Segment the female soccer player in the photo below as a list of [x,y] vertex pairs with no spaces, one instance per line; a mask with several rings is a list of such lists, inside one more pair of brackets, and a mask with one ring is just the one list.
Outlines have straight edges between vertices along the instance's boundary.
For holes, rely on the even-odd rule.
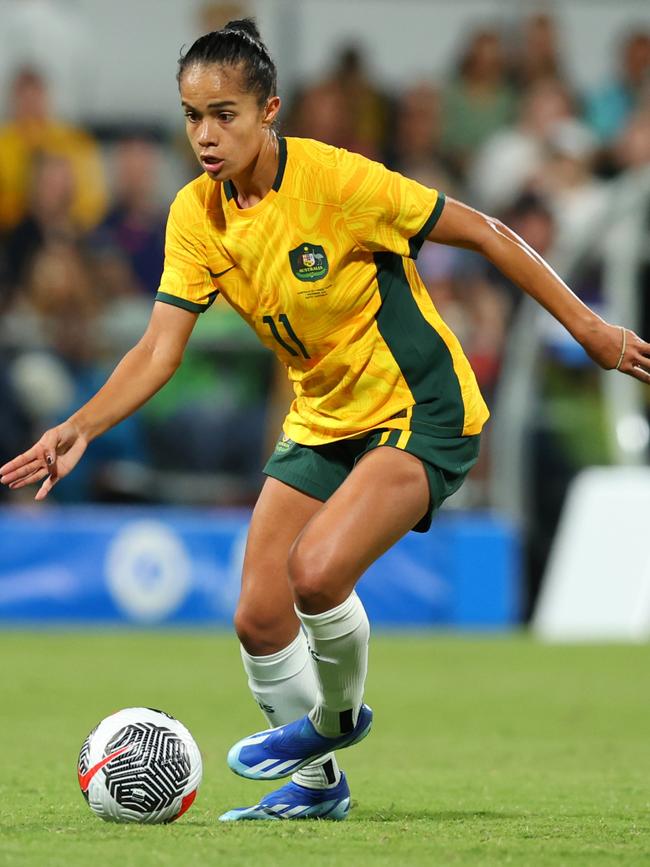
[[46,432],[33,447],[0,469],[1,481],[13,488],[44,480],[35,497],[40,501],[79,461],[88,443],[137,409],[163,386],[176,370],[195,322],[220,292],[285,364],[296,393],[276,448],[265,468],[267,477],[251,520],[235,623],[250,688],[272,728],[242,740],[231,749],[227,760],[235,773],[254,779],[293,778],[253,807],[230,810],[222,820],[307,817],[346,818],[350,791],[332,751],[356,743],[368,733],[373,713],[363,702],[369,626],[354,585],[367,567],[409,530],[426,531],[434,511],[460,484],[477,457],[480,432],[488,413],[460,344],[437,314],[412,261],[426,239],[477,250],[552,313],[603,368],[616,368],[648,383],[650,346],[626,329],[609,325],[584,306],[533,250],[501,223],[354,154],[312,141],[280,138],[273,128],[279,109],[275,67],[252,21],[245,19],[198,39],[180,60],[178,79],[188,136],[204,173],[180,191],[169,212],[164,272],[148,328],[139,343],[127,353],[102,389],[64,423]]

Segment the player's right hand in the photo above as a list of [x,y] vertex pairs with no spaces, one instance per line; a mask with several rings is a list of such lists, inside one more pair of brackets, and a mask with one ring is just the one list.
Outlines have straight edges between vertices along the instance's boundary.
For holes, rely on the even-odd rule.
[[87,446],[87,441],[72,422],[67,421],[45,432],[38,442],[27,451],[0,467],[0,482],[13,490],[44,480],[35,497],[36,501],[44,499],[57,481],[67,475],[79,461]]

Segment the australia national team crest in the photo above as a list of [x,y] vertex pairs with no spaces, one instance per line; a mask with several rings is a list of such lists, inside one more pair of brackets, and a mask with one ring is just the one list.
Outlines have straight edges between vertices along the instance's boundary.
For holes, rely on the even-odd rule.
[[314,281],[322,279],[328,274],[329,268],[329,264],[323,246],[306,243],[302,243],[297,247],[288,253],[292,270],[295,276],[302,281]]

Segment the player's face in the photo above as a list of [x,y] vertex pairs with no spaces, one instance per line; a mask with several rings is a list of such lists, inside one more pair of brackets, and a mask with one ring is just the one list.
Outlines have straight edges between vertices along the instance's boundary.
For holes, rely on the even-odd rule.
[[250,171],[269,142],[272,122],[279,109],[280,101],[278,97],[270,98],[263,107],[259,105],[257,95],[245,90],[241,70],[236,67],[217,64],[192,65],[183,73],[180,83],[180,95],[186,119],[186,130],[191,144],[201,166],[213,180],[223,181],[241,176]]

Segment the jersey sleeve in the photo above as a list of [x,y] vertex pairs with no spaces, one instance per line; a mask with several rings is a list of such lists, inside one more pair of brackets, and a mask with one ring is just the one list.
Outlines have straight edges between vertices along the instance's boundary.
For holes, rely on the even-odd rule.
[[212,303],[218,293],[213,284],[207,261],[205,239],[205,218],[198,207],[192,207],[182,189],[170,207],[166,230],[164,267],[156,300],[171,304],[196,313],[204,312]]
[[348,230],[360,247],[371,252],[392,252],[415,259],[424,241],[435,225],[443,209],[445,201],[444,194],[429,188],[388,169],[382,165],[359,155],[342,151],[339,167],[341,179],[341,205]]

